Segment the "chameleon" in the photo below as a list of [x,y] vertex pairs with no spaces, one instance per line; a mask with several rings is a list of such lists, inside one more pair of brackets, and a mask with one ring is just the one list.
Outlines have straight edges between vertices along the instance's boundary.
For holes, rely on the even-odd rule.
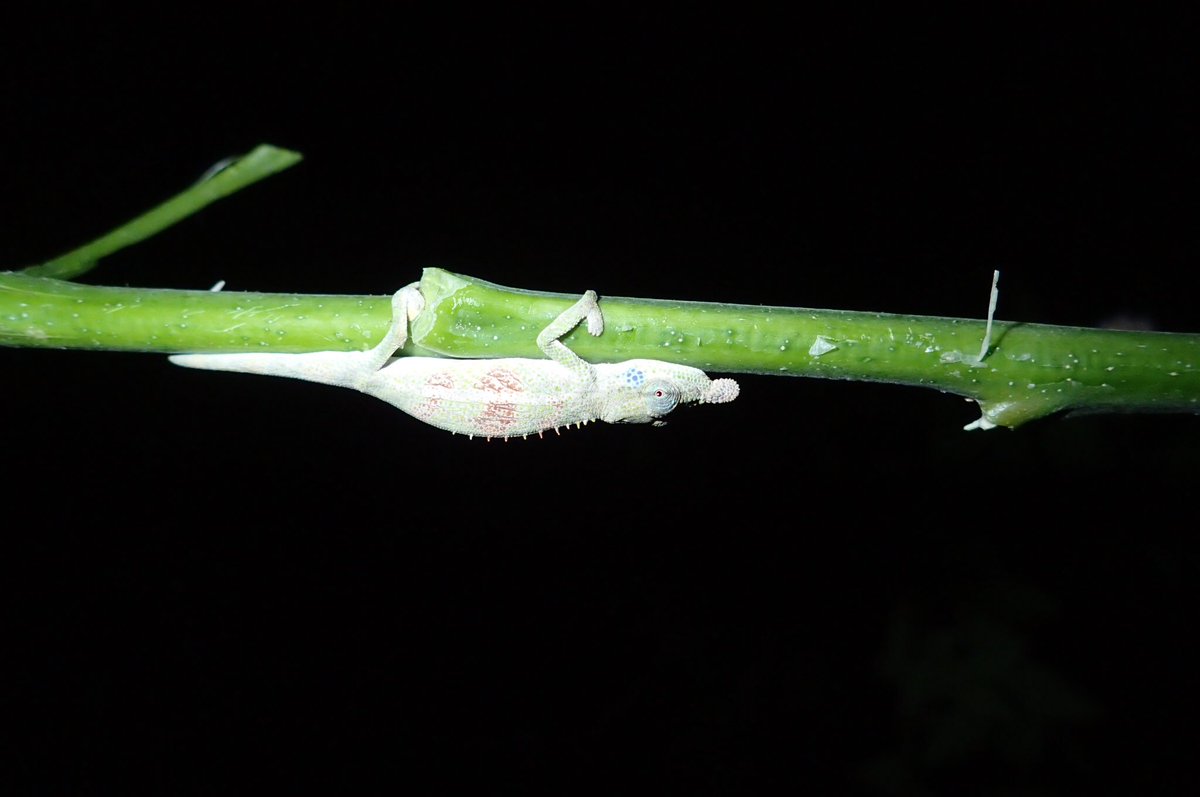
[[168,357],[174,364],[194,368],[282,376],[355,389],[383,400],[422,421],[453,433],[504,439],[548,431],[592,422],[665,424],[662,418],[681,405],[729,403],[740,394],[737,382],[729,378],[710,379],[702,370],[664,361],[640,359],[597,365],[581,359],[559,339],[583,321],[593,337],[603,333],[603,317],[595,291],[590,290],[543,329],[535,340],[545,359],[525,358],[461,359],[392,355],[408,341],[409,323],[419,315],[425,303],[416,282],[400,289],[392,296],[390,325],[382,340],[370,350],[354,352],[325,351],[308,353],[181,354]]

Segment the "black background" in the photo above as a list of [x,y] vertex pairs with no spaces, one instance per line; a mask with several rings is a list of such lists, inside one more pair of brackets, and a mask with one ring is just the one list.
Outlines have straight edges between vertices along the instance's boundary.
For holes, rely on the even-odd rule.
[[[26,781],[21,793],[124,792],[143,783],[161,793],[422,788],[480,778],[495,788],[552,785],[563,791],[802,789],[815,794],[1068,794],[1113,787],[1185,792],[1193,779],[1196,713],[1196,419],[1184,416],[1098,416],[1041,421],[1015,432],[961,433],[978,411],[951,395],[883,385],[744,376],[737,403],[682,413],[663,429],[598,426],[543,440],[484,443],[446,435],[367,397],[306,384],[172,369],[160,355],[0,350],[4,515],[0,708],[5,778]],[[2,32],[0,264],[29,265],[94,237],[194,181],[211,163],[265,141],[304,152],[305,162],[104,263],[84,281],[131,286],[388,294],[432,264],[504,284],[544,290],[982,317],[992,268],[1003,270],[1000,318],[1093,326],[1124,316],[1165,331],[1197,331],[1197,29],[1190,20],[1007,4],[974,18],[905,5],[903,11],[758,17],[710,9],[660,17],[599,7],[547,12],[375,13],[327,8],[121,16],[102,6]]]

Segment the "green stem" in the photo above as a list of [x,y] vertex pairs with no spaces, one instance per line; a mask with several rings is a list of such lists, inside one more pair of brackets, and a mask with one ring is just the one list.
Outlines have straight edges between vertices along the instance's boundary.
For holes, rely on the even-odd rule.
[[202,209],[208,205],[249,185],[295,164],[301,159],[301,154],[267,145],[259,145],[250,153],[229,163],[217,164],[193,186],[134,219],[97,239],[47,262],[24,269],[22,273],[32,276],[71,279],[85,273],[95,267],[101,259],[123,248],[146,239]]
[[[633,358],[663,359],[715,372],[732,372],[888,382],[934,388],[977,400],[987,423],[1012,427],[1061,410],[1200,412],[1200,335],[1089,329],[996,321],[988,354],[977,362],[986,322],[961,319],[825,310],[604,297],[602,301],[607,331],[597,339],[576,330],[566,339],[573,350],[591,361],[616,361]],[[533,341],[538,331],[576,297],[515,290],[429,268],[420,283],[428,306],[414,326],[414,338],[421,346],[440,355],[461,357],[540,356]]]
[[[878,381],[930,387],[978,400],[988,422],[1012,427],[1060,410],[1200,411],[1200,335],[1101,330],[996,321],[989,354],[977,364],[984,321],[825,310],[601,297],[607,329],[596,339],[577,329],[565,338],[571,348],[588,360],[663,359],[712,371]],[[336,296],[138,289],[89,286],[0,271],[0,345],[161,352],[207,352],[363,350],[380,340],[391,318],[387,296]],[[512,289],[430,268],[420,280],[427,307],[413,324],[413,339],[403,354],[462,357],[542,357],[534,342],[538,332],[578,296]]]
[[[880,381],[931,387],[965,396],[980,403],[984,425],[1014,426],[1061,410],[1196,411],[1200,409],[1200,335],[1114,331],[996,322],[989,352],[978,354],[985,332],[983,321],[888,314],[605,297],[606,334],[595,339],[575,329],[565,341],[584,358],[599,362],[638,358],[663,359],[712,371]],[[105,256],[156,233],[217,200],[300,160],[299,154],[264,145],[164,203],[93,242],[21,273],[0,272],[0,345],[161,352],[295,352],[366,349],[381,338],[391,319],[388,297],[333,296],[138,289],[85,286],[63,281],[86,272]],[[426,269],[420,287],[428,305],[413,325],[413,338],[402,354],[460,357],[541,357],[534,342],[538,332],[578,297],[511,289],[436,269]]]
[[390,307],[388,297],[280,294],[123,288],[85,285],[0,271],[0,345],[11,346],[152,352],[226,352],[271,351],[293,353],[320,350],[362,350],[381,338],[389,323]]

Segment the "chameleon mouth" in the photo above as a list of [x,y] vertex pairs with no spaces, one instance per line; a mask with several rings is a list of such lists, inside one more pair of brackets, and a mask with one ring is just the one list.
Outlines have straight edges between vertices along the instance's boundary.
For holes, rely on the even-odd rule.
[[712,381],[701,397],[701,403],[727,403],[737,398],[739,394],[739,385],[734,379],[720,378]]

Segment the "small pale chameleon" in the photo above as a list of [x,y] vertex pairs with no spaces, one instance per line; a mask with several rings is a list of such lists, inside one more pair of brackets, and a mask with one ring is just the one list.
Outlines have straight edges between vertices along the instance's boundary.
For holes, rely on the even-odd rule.
[[172,363],[195,368],[284,376],[352,388],[384,400],[420,420],[455,433],[504,438],[528,435],[600,419],[612,423],[663,423],[662,418],[681,404],[730,402],[739,395],[738,383],[726,378],[712,380],[700,369],[661,361],[639,359],[611,364],[592,364],[584,361],[559,340],[585,318],[590,335],[602,334],[603,319],[595,291],[587,291],[580,300],[557,317],[538,335],[536,343],[548,359],[512,358],[468,360],[410,356],[391,357],[408,339],[408,323],[422,311],[425,302],[415,283],[399,290],[392,298],[392,324],[376,347],[362,352],[191,354],[170,356]]

